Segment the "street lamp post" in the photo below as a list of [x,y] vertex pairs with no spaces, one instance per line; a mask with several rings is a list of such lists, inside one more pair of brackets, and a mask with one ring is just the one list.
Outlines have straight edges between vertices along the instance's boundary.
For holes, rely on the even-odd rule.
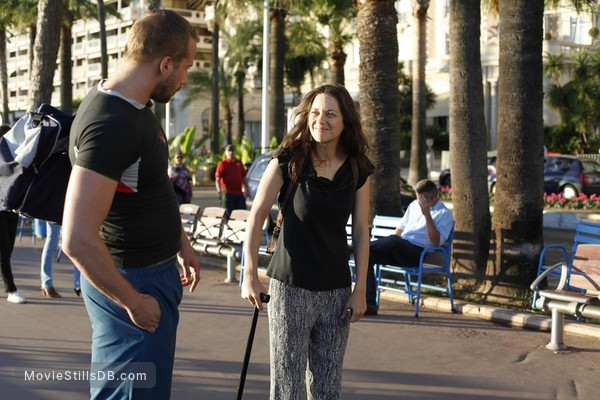
[[262,121],[261,126],[261,152],[268,152],[269,142],[269,78],[270,80],[269,71],[270,66],[269,59],[269,4],[268,0],[264,0],[263,29],[263,52],[262,75],[262,104],[261,117]]

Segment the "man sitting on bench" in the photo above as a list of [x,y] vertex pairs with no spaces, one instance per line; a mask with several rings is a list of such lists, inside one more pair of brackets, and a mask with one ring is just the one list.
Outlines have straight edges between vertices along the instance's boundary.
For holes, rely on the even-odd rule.
[[418,266],[421,253],[424,248],[434,247],[442,244],[448,239],[454,224],[452,213],[439,199],[437,186],[431,180],[420,180],[415,187],[417,198],[408,207],[397,228],[395,234],[370,242],[369,268],[367,274],[367,310],[365,315],[378,315],[378,305],[376,301],[377,286],[374,271],[374,264],[409,266]]

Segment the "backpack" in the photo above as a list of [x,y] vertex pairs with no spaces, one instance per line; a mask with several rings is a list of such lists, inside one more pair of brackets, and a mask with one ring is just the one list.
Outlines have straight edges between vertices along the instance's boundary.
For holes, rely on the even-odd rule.
[[61,224],[66,191],[71,169],[71,165],[68,154],[69,134],[74,116],[68,115],[48,104],[42,104],[39,108],[21,117],[12,128],[0,140],[0,209],[17,212],[27,216]]

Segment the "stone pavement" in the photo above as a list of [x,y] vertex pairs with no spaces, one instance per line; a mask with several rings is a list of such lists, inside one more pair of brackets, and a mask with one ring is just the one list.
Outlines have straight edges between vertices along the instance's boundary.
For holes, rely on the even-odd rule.
[[[482,319],[502,315],[522,320],[516,313],[461,303],[457,315],[443,309],[446,300],[428,297],[419,319],[414,318],[412,308],[398,297],[384,296],[379,316],[365,318],[352,326],[344,367],[342,399],[353,400],[378,399],[469,400],[532,399],[597,399],[598,370],[600,366],[600,333],[590,337],[590,331],[565,337],[570,350],[556,353],[544,349],[550,334],[536,329],[520,329]],[[19,289],[30,301],[25,305],[12,305],[0,297],[0,399],[37,400],[71,400],[88,398],[87,381],[74,379],[88,371],[91,329],[82,300],[71,290],[72,263],[65,257],[54,266],[55,287],[63,295],[62,299],[44,299],[39,292],[39,263],[42,243],[31,244],[30,238],[24,238],[17,245],[13,257],[13,268]],[[239,287],[223,282],[226,275],[224,259],[202,257],[202,282],[195,293],[186,292],[182,301],[172,396],[176,400],[199,399],[215,400],[235,398],[253,310],[240,296]],[[269,383],[267,315],[264,311],[259,319],[245,390],[245,399],[267,399]],[[61,374],[70,373],[71,380],[59,379]]]

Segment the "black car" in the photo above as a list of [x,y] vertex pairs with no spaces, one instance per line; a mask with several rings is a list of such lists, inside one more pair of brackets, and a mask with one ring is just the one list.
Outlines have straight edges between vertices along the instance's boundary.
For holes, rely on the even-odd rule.
[[[247,172],[247,181],[249,189],[249,194],[246,200],[247,209],[250,209],[256,193],[260,181],[268,164],[272,157],[273,152],[268,152],[257,157],[253,162]],[[416,197],[414,189],[407,182],[404,178],[400,177],[400,189],[402,210],[404,211],[408,206]],[[275,202],[270,212],[265,228],[271,231],[275,224],[278,212],[278,204]]]

